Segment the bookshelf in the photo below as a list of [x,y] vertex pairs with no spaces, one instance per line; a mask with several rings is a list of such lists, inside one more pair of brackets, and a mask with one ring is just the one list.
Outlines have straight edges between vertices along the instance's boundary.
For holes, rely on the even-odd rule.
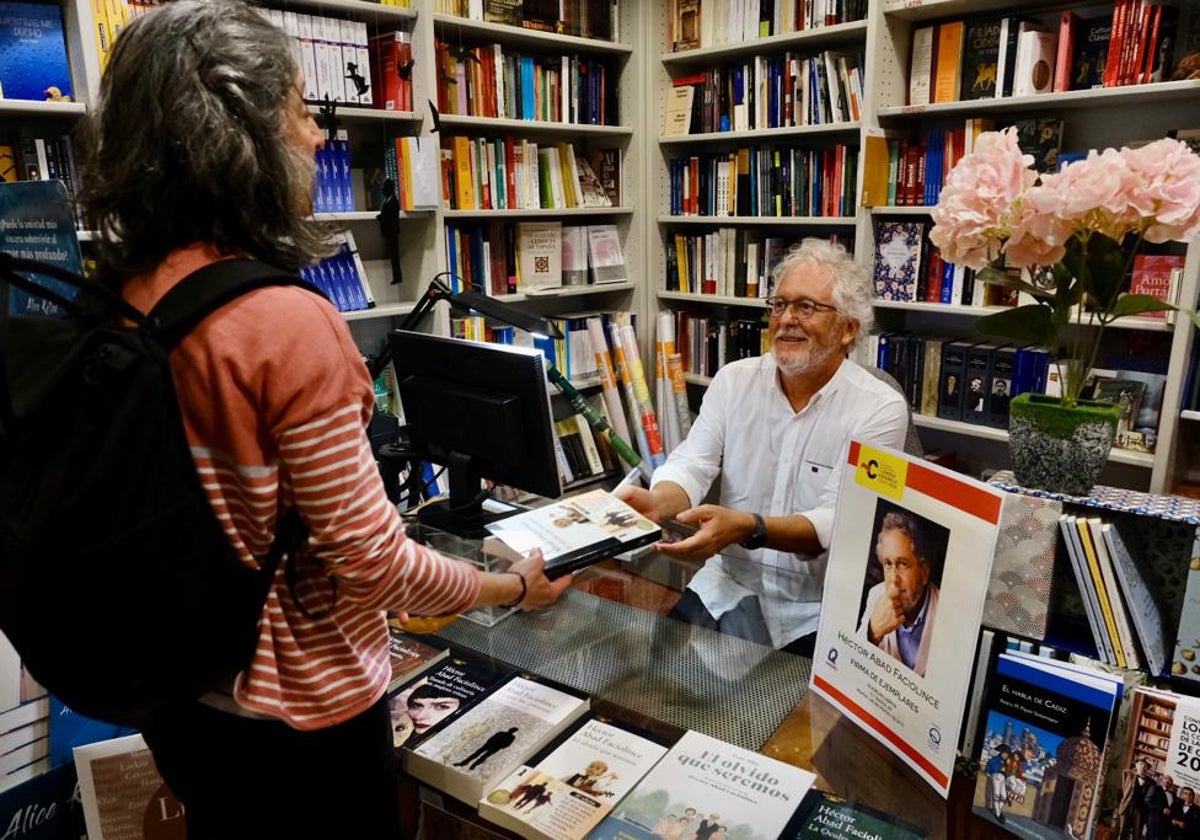
[[[671,51],[671,3],[620,3],[616,41],[583,38],[447,14],[435,0],[412,0],[411,9],[358,0],[277,0],[273,8],[365,23],[370,34],[411,28],[414,60],[412,110],[388,111],[354,105],[338,106],[336,116],[349,135],[354,169],[368,168],[394,136],[413,135],[440,145],[444,137],[523,138],[535,143],[570,143],[582,149],[617,149],[622,156],[623,196],[619,206],[548,209],[438,209],[403,214],[401,221],[401,284],[390,284],[388,256],[363,184],[356,184],[354,210],[315,217],[349,229],[356,239],[378,305],[346,317],[365,353],[377,350],[386,334],[411,308],[431,277],[450,268],[445,239],[448,226],[547,220],[575,224],[616,224],[631,282],[611,286],[566,288],[549,293],[505,295],[506,300],[545,314],[618,309],[636,312],[643,359],[652,359],[655,315],[664,310],[683,310],[716,319],[766,319],[756,298],[666,288],[675,235],[695,238],[724,227],[750,239],[789,242],[804,236],[840,236],[869,267],[880,220],[928,218],[926,207],[858,207],[857,193],[842,213],[781,215],[683,215],[671,213],[671,160],[727,154],[745,148],[861,151],[867,133],[880,129],[907,135],[960,124],[966,118],[1060,117],[1065,121],[1063,149],[1099,147],[1155,137],[1180,126],[1200,90],[1196,80],[928,105],[907,103],[908,56],[914,28],[978,15],[1031,14],[1049,19],[1057,12],[1026,0],[883,0],[867,4],[865,19],[727,43],[721,34],[702,47]],[[751,65],[759,58],[804,57],[828,52],[862,56],[863,97],[856,118],[826,123],[665,135],[667,99],[674,80],[724,66]],[[538,56],[573,56],[605,62],[614,75],[612,91],[620,112],[611,125],[439,113],[437,123],[429,107],[443,85],[436,46],[439,40],[463,48],[499,46],[500,51]],[[1192,358],[1193,329],[1180,318],[1175,325],[1132,318],[1113,325],[1111,340],[1145,346],[1167,371],[1155,453],[1114,451],[1104,482],[1163,493],[1188,476],[1189,455],[1200,451],[1200,426],[1182,406],[1186,372]],[[76,95],[74,103],[0,101],[0,131],[69,132],[99,90],[100,68],[92,3],[63,0],[64,26]],[[876,312],[880,328],[930,335],[973,335],[973,320],[989,308],[880,302]],[[1005,433],[916,415],[926,448],[981,448],[980,466],[1007,467]],[[1189,249],[1180,302],[1194,303],[1200,284],[1200,253]],[[441,306],[428,327],[444,333],[450,320]],[[707,380],[697,374],[688,377],[694,396]]]

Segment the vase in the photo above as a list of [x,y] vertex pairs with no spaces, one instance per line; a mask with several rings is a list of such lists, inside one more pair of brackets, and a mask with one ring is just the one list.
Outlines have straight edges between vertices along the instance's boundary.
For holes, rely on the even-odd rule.
[[1058,397],[1025,393],[1010,400],[1009,444],[1016,481],[1022,486],[1077,496],[1087,496],[1107,463],[1122,407],[1110,403],[1081,400],[1073,407],[1064,406]]

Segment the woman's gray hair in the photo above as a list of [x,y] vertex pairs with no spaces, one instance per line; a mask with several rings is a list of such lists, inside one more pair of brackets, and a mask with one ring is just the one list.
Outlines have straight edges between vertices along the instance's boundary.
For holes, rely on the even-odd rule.
[[309,220],[314,161],[286,141],[287,107],[297,107],[291,94],[301,74],[288,36],[242,0],[174,0],[134,20],[116,41],[101,86],[99,101],[82,126],[84,185],[79,196],[89,227],[96,230],[100,278],[114,284],[154,269],[170,251],[195,242],[211,242],[224,254],[242,253],[291,271],[330,251],[326,233]]
[[772,271],[773,287],[777,289],[783,277],[797,266],[809,264],[827,268],[834,278],[833,303],[839,307],[843,317],[857,322],[858,328],[855,342],[861,341],[870,331],[874,325],[873,288],[869,274],[842,245],[815,238],[805,238],[797,245],[793,246]]

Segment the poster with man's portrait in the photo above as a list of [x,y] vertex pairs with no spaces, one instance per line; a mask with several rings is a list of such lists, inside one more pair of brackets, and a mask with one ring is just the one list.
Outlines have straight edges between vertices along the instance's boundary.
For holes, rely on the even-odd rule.
[[999,527],[1004,492],[901,451],[852,441],[839,491],[814,654],[811,688],[898,756],[945,797],[948,792]]

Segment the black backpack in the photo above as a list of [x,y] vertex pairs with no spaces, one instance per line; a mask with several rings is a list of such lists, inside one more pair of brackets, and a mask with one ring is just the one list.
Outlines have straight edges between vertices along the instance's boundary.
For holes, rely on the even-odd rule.
[[[258,572],[239,562],[207,499],[190,452],[168,360],[168,351],[209,313],[247,291],[271,285],[297,285],[321,294],[297,277],[251,260],[221,260],[186,277],[146,316],[106,288],[58,268],[0,253],[0,432],[0,626],[33,677],[75,711],[90,717],[138,727],[162,705],[192,699],[249,665],[256,643],[261,609],[280,558],[289,554],[289,581],[293,551],[307,536],[294,510],[283,517],[269,556]],[[9,313],[10,284],[61,307],[65,317],[23,316]],[[80,289],[74,301],[66,299],[18,272],[50,276]]]

